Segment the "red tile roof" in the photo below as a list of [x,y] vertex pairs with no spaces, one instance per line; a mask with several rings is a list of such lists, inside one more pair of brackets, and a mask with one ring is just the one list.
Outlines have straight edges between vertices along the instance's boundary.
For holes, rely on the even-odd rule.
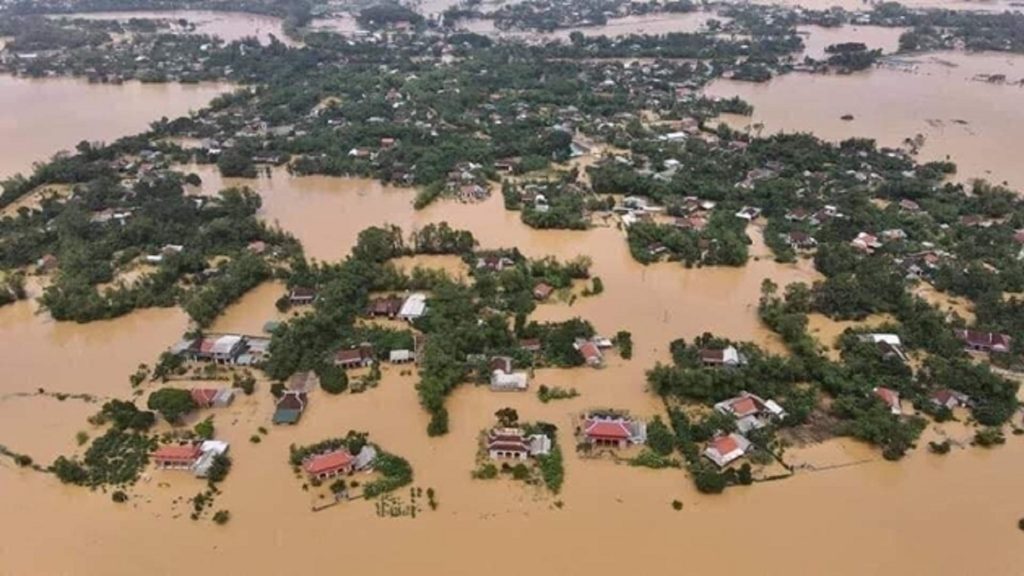
[[621,420],[612,420],[595,419],[586,421],[585,435],[591,438],[614,439],[628,440],[632,435],[625,421]]
[[197,459],[202,453],[199,445],[166,445],[160,447],[152,453],[153,459],[159,462],[188,462]]
[[332,452],[312,457],[304,463],[304,468],[307,473],[314,476],[319,474],[330,473],[345,469],[353,464],[354,458],[346,449]]
[[759,409],[754,399],[749,396],[744,396],[737,399],[731,403],[730,407],[735,416],[740,417],[758,413]]
[[709,447],[716,451],[723,456],[728,454],[738,449],[738,445],[735,439],[730,435],[726,435],[714,439],[709,442]]
[[212,405],[219,390],[213,389],[201,389],[197,388],[191,390],[191,396],[195,403],[200,407],[208,407]]
[[888,405],[892,407],[899,407],[899,398],[898,393],[890,389],[882,387],[874,388],[874,393],[884,401]]

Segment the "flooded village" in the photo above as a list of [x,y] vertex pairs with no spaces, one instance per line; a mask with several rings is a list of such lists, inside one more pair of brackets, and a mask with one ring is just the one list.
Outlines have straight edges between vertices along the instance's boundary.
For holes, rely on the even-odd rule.
[[[1016,480],[1024,459],[1018,401],[1021,271],[1024,172],[1014,153],[1023,121],[1020,50],[898,52],[905,29],[848,23],[822,29],[807,2],[772,3],[809,8],[768,33],[770,80],[745,82],[750,15],[716,3],[678,12],[612,6],[601,20],[576,1],[486,4],[417,3],[395,14],[331,8],[305,22],[278,8],[159,12],[100,1],[74,30],[96,30],[115,39],[40,50],[47,33],[25,38],[0,30],[16,48],[0,51],[0,126],[3,221],[0,235],[0,334],[5,372],[0,389],[0,574],[183,573],[167,547],[185,551],[191,571],[278,574],[336,563],[361,573],[604,573],[668,566],[714,573],[1016,574],[1023,559]],[[883,51],[867,69],[800,71],[803,54],[825,62],[842,41]],[[681,47],[619,47],[672,32],[722,37],[715,56]],[[168,39],[107,27],[131,17],[167,21]],[[1013,10],[1008,3],[914,2],[907,8]],[[138,82],[140,57],[166,60],[167,82]],[[54,22],[74,14],[73,3],[55,2],[44,13]],[[277,67],[296,69],[283,87],[267,80]],[[203,51],[190,39],[199,33],[223,38]],[[116,67],[124,83],[90,81]],[[791,37],[804,39],[796,57],[781,47]],[[509,52],[545,61],[533,68],[502,52]],[[504,562],[511,543],[531,551]],[[173,79],[193,66],[199,83]],[[159,42],[182,48],[169,57]]]

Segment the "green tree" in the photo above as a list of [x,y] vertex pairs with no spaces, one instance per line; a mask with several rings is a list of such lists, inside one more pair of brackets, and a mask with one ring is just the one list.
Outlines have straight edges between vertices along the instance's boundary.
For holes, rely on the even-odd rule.
[[152,393],[147,402],[147,407],[161,414],[168,422],[175,423],[179,422],[181,418],[195,410],[197,406],[191,394],[188,390],[173,388],[163,388]]

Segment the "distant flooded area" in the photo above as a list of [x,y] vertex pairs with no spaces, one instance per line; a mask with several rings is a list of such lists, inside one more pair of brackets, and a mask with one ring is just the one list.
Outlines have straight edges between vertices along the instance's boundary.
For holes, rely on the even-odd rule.
[[[231,510],[230,524],[190,520],[191,499],[208,484],[186,472],[147,468],[125,503],[113,504],[112,493],[61,484],[56,477],[0,457],[0,575],[280,574],[349,572],[363,576],[434,575],[618,575],[628,571],[675,574],[1008,575],[1023,573],[1020,479],[1024,471],[1024,442],[1015,437],[993,450],[969,448],[974,428],[930,423],[915,449],[899,462],[885,461],[877,448],[845,438],[784,447],[793,477],[732,488],[718,496],[700,494],[683,468],[652,469],[580,454],[573,444],[574,415],[596,407],[617,407],[644,419],[667,412],[663,399],[648,389],[646,370],[671,360],[669,342],[710,333],[784,355],[787,349],[757,316],[763,280],[779,285],[822,280],[809,256],[779,264],[765,242],[763,217],[746,225],[750,258],[744,267],[639,264],[630,253],[625,232],[613,217],[581,231],[532,229],[505,207],[498,184],[479,202],[439,201],[415,211],[416,189],[385,185],[373,179],[291,175],[286,168],[260,166],[258,179],[224,178],[212,163],[175,166],[202,179],[187,192],[209,197],[228,187],[250,187],[262,200],[258,218],[297,237],[310,260],[343,261],[367,227],[394,224],[407,235],[435,222],[471,232],[482,249],[515,248],[529,258],[588,256],[604,290],[595,295],[563,291],[538,305],[527,319],[544,323],[584,317],[602,337],[628,330],[634,344],[631,360],[617,353],[601,367],[531,369],[529,392],[492,392],[487,385],[461,384],[447,400],[451,431],[445,436],[429,437],[414,364],[386,363],[375,385],[334,395],[313,389],[300,426],[272,426],[271,381],[256,371],[256,390],[215,411],[216,438],[230,443],[234,469],[217,494],[217,508]],[[706,90],[709,96],[739,96],[756,106],[753,117],[723,116],[734,129],[810,132],[832,141],[862,135],[893,147],[921,133],[923,159],[954,159],[961,179],[980,176],[1024,189],[1024,56],[943,53],[890,60],[882,67],[850,76],[790,74],[762,84],[717,80]],[[140,399],[158,384],[131,385],[129,377],[195,328],[180,307],[143,309],[112,320],[80,324],[54,321],[36,302],[47,280],[30,274],[27,299],[0,307],[0,448],[30,455],[43,468],[60,455],[83,454],[87,441],[106,429],[88,421],[108,399]],[[82,140],[110,140],[146,129],[151,121],[185,115],[232,88],[228,84],[99,85],[64,79],[32,80],[0,75],[0,178],[23,171]],[[414,471],[413,486],[436,492],[436,509],[393,518],[362,498],[313,512],[315,498],[289,464],[290,448],[344,435],[349,430],[370,432],[372,441],[407,459]],[[480,481],[471,476],[482,434],[502,407],[514,408],[524,421],[554,423],[564,456],[564,484],[557,495],[507,478]],[[276,323],[311,309],[308,303],[277,307],[289,287],[277,276],[259,284],[225,309],[205,332],[267,335]],[[89,14],[94,18],[153,17],[194,19],[203,31],[228,38],[279,35],[280,20],[258,16],[187,11]],[[900,29],[804,27],[808,56],[821,57],[829,44],[856,40],[889,53],[897,49]],[[586,34],[660,33],[701,29],[714,14],[700,13],[616,19],[601,27],[579,29]],[[842,323],[812,313],[809,332],[836,358],[835,342],[846,328],[884,325],[889,315]],[[451,255],[416,255],[394,260],[406,272],[417,266],[444,270],[455,279],[468,279],[473,264]],[[194,369],[167,384],[183,388],[227,388],[232,382]],[[918,293],[953,313],[974,315],[966,303],[919,287]],[[535,392],[540,385],[575,390],[579,396],[543,403]],[[859,0],[787,0],[812,7],[870,8]],[[936,457],[925,446],[931,439],[949,439],[951,454]],[[433,13],[451,7],[452,0],[421,0],[419,9]],[[352,19],[314,24],[348,30]],[[189,430],[202,420],[195,414],[184,417]],[[579,166],[595,161],[593,153],[573,161]],[[365,482],[365,472],[355,472],[347,481]],[[407,486],[388,497],[409,499]],[[954,0],[947,5],[994,5]],[[545,37],[568,38],[569,29]]]
[[120,11],[77,13],[66,16],[72,18],[126,21],[134,18],[143,19],[178,21],[187,21],[195,25],[194,33],[213,35],[221,38],[226,42],[230,42],[248,37],[255,37],[263,44],[269,44],[272,35],[285,44],[292,43],[283,32],[281,19],[275,17],[238,12],[223,12],[203,10],[171,10],[169,11]]
[[0,158],[0,178],[31,171],[33,162],[48,160],[58,150],[72,150],[81,141],[107,141],[146,130],[150,123],[163,117],[174,118],[206,106],[216,96],[230,90],[231,86],[226,84],[208,83],[195,85],[126,83],[122,85],[90,84],[83,80],[71,79],[30,79],[0,75],[0,110],[13,112],[0,114],[0,136],[6,143]]
[[[953,160],[958,167],[957,179],[983,178],[1024,190],[1024,165],[1020,163],[1019,142],[1024,129],[1024,57],[991,53],[977,54],[945,52],[889,60],[887,65],[867,71],[848,75],[788,74],[760,84],[721,80],[713,83],[706,89],[706,95],[721,97],[739,96],[754,106],[753,117],[726,116],[722,119],[738,130],[762,123],[764,132],[811,132],[823,138],[836,141],[852,137],[871,137],[886,146],[901,146],[904,140],[920,134],[925,138],[919,156],[924,160]],[[841,119],[852,114],[852,120]]]

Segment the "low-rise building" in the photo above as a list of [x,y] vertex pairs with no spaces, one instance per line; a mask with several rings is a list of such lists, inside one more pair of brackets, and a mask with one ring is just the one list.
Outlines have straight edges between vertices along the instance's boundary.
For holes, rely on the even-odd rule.
[[277,425],[284,424],[296,424],[299,420],[305,408],[308,404],[308,397],[306,393],[302,392],[286,391],[277,402],[275,407],[275,411],[272,418],[272,422]]
[[374,351],[372,346],[365,343],[353,348],[340,350],[335,353],[333,361],[335,365],[345,369],[365,368],[373,365],[374,361]]
[[714,407],[716,411],[731,416],[736,419],[736,426],[738,431],[744,434],[752,430],[759,429],[772,422],[780,420],[786,416],[785,410],[773,400],[765,400],[758,396],[747,392],[742,392],[739,396],[717,403]]
[[709,367],[726,367],[733,368],[742,366],[747,364],[747,358],[735,347],[731,345],[722,348],[704,348],[699,351],[700,358],[704,366]]
[[970,351],[1005,353],[1009,352],[1011,348],[1012,340],[1010,336],[1003,334],[991,332],[978,331],[966,329],[955,329],[954,333],[964,344],[966,349]]
[[413,321],[423,316],[426,312],[427,308],[425,295],[421,293],[412,293],[403,302],[397,317],[407,321]]
[[902,414],[901,402],[899,393],[891,389],[883,387],[877,387],[873,389],[873,393],[889,408],[892,414],[898,416]]
[[234,391],[227,388],[220,389],[200,388],[194,388],[189,391],[197,407],[202,408],[221,407],[225,407],[231,404],[234,399]]
[[710,440],[703,454],[720,468],[725,467],[746,454],[751,447],[751,443],[743,436],[736,433],[726,435],[722,435]]
[[548,299],[554,291],[554,287],[544,282],[541,282],[534,286],[533,295],[536,300],[543,301]]
[[600,414],[594,413],[585,417],[582,431],[584,439],[588,444],[599,446],[609,446],[623,448],[633,445],[643,444],[647,440],[646,423],[628,417],[611,414]]
[[355,459],[346,449],[342,448],[334,451],[309,457],[303,463],[303,468],[309,478],[314,479],[322,480],[351,473],[354,469]]
[[597,344],[591,340],[577,339],[574,343],[574,347],[581,355],[587,365],[595,368],[603,365],[603,354]]
[[288,298],[290,304],[295,305],[306,305],[311,304],[317,299],[317,292],[315,289],[306,287],[295,287],[289,291]]

